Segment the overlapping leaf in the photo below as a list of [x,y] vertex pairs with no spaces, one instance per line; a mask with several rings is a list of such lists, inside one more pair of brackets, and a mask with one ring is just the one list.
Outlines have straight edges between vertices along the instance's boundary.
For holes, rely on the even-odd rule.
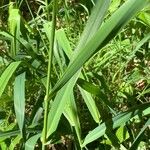
[[85,45],[79,48],[81,50],[77,50],[80,52],[75,52],[75,55],[72,60],[69,66],[65,72],[62,77],[57,83],[50,94],[49,97],[53,96],[53,94],[65,84],[82,66],[88,59],[92,57],[94,53],[95,53],[101,48],[107,44],[110,40],[114,38],[117,34],[138,11],[143,8],[147,1],[147,0],[129,0],[119,8],[102,26],[92,37],[88,42],[86,45],[84,44],[86,43],[82,43],[82,45]]
[[[49,115],[47,128],[48,130],[47,137],[48,137],[56,130],[60,117],[63,112],[64,108],[63,108],[67,102],[66,96],[71,95],[69,93],[74,86],[80,74],[80,70],[79,72],[77,72],[75,76],[73,76],[71,80],[59,91],[54,101],[51,109]],[[82,42],[86,43],[90,39],[92,35],[94,35],[97,30],[102,22],[103,19],[106,11],[107,11],[109,4],[107,0],[107,4],[104,0],[103,1],[99,1],[96,6],[94,10],[93,11],[95,17],[94,18],[92,17],[90,18],[91,22],[90,21],[88,22],[84,32],[83,33],[82,38],[81,36],[81,41],[79,41],[78,45],[78,49],[82,47]],[[71,55],[70,54],[71,49],[69,50],[69,48],[68,51],[69,52],[65,54]],[[91,36],[88,35],[87,32],[91,32]],[[66,45],[65,45],[61,47],[64,48],[66,47]],[[91,27],[93,28],[89,28],[89,26]],[[70,47],[67,46],[68,49],[69,47],[70,49]],[[71,56],[68,57],[71,58]],[[55,114],[55,116],[52,115]],[[106,7],[101,7],[104,6]],[[65,51],[67,51],[66,49]],[[56,36],[57,38],[57,35]]]

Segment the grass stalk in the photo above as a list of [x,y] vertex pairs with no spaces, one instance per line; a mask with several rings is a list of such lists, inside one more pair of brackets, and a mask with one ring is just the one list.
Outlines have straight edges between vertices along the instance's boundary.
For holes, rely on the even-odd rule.
[[[47,15],[47,19],[50,20],[50,16],[49,5],[49,1],[47,0],[45,0],[46,8]],[[54,1],[55,1],[56,0],[54,0]]]
[[44,105],[45,109],[44,114],[44,123],[43,134],[42,149],[44,150],[45,148],[46,139],[47,133],[47,128],[48,112],[49,104],[48,100],[48,96],[50,92],[51,75],[52,67],[53,50],[54,46],[54,40],[55,34],[56,22],[57,6],[57,0],[53,0],[53,7],[52,22],[51,34],[50,41],[50,46],[48,55],[49,57],[48,64],[47,79],[46,91],[46,95],[44,99]]

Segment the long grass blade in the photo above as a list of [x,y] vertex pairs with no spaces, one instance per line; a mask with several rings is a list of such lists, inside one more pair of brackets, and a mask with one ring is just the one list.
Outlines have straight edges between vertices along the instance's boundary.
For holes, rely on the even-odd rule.
[[[61,113],[59,113],[58,117],[56,115],[56,118],[57,122],[56,120],[55,125],[53,128],[53,124],[50,124],[52,119],[51,120],[52,116],[49,115],[50,116],[48,120],[49,120],[48,126],[49,130],[48,134],[47,134],[48,136],[52,134],[56,129],[57,125],[59,121],[58,119],[59,117],[60,118],[62,111],[63,113],[63,107],[61,105],[64,104],[62,96],[62,93],[63,93],[64,97],[66,92],[66,95],[69,88],[70,89],[72,88],[69,86],[74,86],[75,84],[75,82],[73,81],[76,81],[80,74],[80,72],[79,72],[72,78],[73,79],[69,81],[68,85],[64,86],[61,90],[62,90],[62,92],[58,97],[60,97],[58,101],[60,102],[55,102],[57,100],[54,100],[54,102],[56,105],[56,106],[54,105],[54,109],[58,107],[59,105],[62,107],[61,109]],[[86,31],[83,34],[82,39],[83,39],[82,41],[86,42],[90,39],[88,34],[85,33],[91,31],[91,29],[93,30],[93,34],[95,34],[96,30],[97,29],[98,29],[102,21],[102,18],[104,18],[105,13],[108,7],[108,4],[107,7],[103,8],[104,9],[100,8],[103,10],[96,9],[96,10],[92,12],[96,15],[101,16],[99,20],[98,19],[96,20],[100,22],[98,24],[97,22],[94,26],[95,20],[96,18],[95,19],[91,19],[91,22],[88,22]],[[70,52],[71,50],[69,44],[67,43],[66,45],[62,45],[62,48],[64,48],[67,56],[68,56],[70,60],[71,58],[71,52]],[[101,6],[102,3],[98,3],[98,6]],[[57,40],[61,43],[64,43],[60,41],[60,39]],[[89,26],[90,24],[92,28],[87,27]],[[52,115],[51,110],[50,113]],[[54,111],[53,109],[52,113]],[[65,42],[67,41],[66,39]],[[60,91],[58,94],[59,95]],[[55,119],[54,116],[53,118]],[[78,47],[80,47],[79,45]],[[72,84],[73,82],[74,84]],[[54,112],[53,114],[55,114]],[[51,129],[50,127],[51,125]],[[104,1],[103,2],[104,4]],[[102,12],[104,13],[101,13]],[[56,36],[57,38],[57,35]],[[60,38],[60,35],[59,36]]]
[[[6,138],[4,139],[8,138],[18,135],[21,133],[20,130],[11,130],[4,132],[0,132],[0,140],[1,142],[1,138]],[[33,133],[31,134],[37,133],[41,133],[41,130],[32,129],[28,129],[27,128],[26,133]]]
[[93,8],[90,18],[89,18],[84,30],[79,41],[77,46],[75,50],[75,54],[79,53],[79,52],[83,46],[84,45],[92,38],[97,31],[101,25],[103,21],[105,15],[108,9],[110,4],[110,0],[99,0]]
[[[81,93],[84,99],[86,104],[89,109],[90,112],[93,117],[93,118],[98,124],[100,116],[98,110],[94,101],[90,93],[87,92],[80,88]],[[56,33],[56,36],[58,43],[63,49],[65,53],[68,57],[69,58],[71,58],[71,53],[72,51],[68,40],[63,29],[60,30],[59,29]],[[78,78],[78,77],[79,76],[75,77]],[[91,91],[91,88],[90,89]],[[99,90],[98,91],[99,93]]]
[[14,106],[16,115],[16,119],[18,123],[21,133],[23,132],[24,121],[25,107],[25,73],[23,73],[16,77],[14,85]]
[[8,21],[9,29],[10,33],[14,36],[14,38],[11,44],[11,50],[10,55],[11,53],[12,57],[16,56],[16,55],[19,50],[19,42],[16,40],[20,38],[20,32],[21,34],[20,30],[20,26],[21,18],[19,13],[19,9],[14,8],[13,4],[14,6],[14,3],[12,2],[10,2],[9,9],[9,16]]

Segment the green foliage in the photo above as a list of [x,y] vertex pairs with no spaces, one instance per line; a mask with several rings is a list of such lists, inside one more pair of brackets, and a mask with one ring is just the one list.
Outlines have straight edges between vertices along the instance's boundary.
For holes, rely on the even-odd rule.
[[16,115],[16,119],[18,123],[19,127],[20,130],[23,135],[24,118],[25,108],[25,73],[23,73],[16,77],[14,84],[14,107]]
[[14,62],[10,64],[3,73],[0,78],[0,97],[1,97],[8,83],[8,82],[10,79],[12,75],[15,71],[21,62]]
[[132,150],[140,148],[149,148],[149,125],[150,105],[149,101],[150,83],[150,54],[149,50],[150,46],[149,42],[150,38],[150,26],[149,15],[150,11],[149,7],[150,3],[148,0],[94,0],[87,1],[83,0],[60,1],[58,0],[51,1],[45,0],[29,1],[27,0],[23,1],[17,0],[14,2],[0,2],[0,12],[7,17],[8,22],[5,22],[1,14],[0,19],[0,103],[0,149],[23,149],[27,150],[40,149],[99,149],[128,149]]

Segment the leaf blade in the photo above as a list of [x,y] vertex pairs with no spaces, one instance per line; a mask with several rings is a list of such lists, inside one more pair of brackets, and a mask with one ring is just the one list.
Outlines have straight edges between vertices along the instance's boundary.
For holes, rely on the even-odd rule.
[[25,73],[24,73],[20,74],[20,75],[16,77],[14,85],[14,106],[16,115],[16,119],[18,123],[19,127],[19,128],[22,134],[23,127],[24,125],[24,121],[25,105]]
[[4,91],[6,86],[12,75],[15,71],[21,62],[19,60],[18,62],[14,62],[9,65],[5,70],[1,76],[0,79],[0,98],[1,96]]
[[26,143],[25,144],[25,150],[34,150],[34,148],[38,139],[40,138],[41,134],[37,134],[28,139]]
[[147,1],[145,0],[133,0],[131,1],[129,0],[115,12],[103,25],[92,38],[85,46],[86,47],[81,47],[80,52],[75,56],[66,70],[62,77],[56,84],[50,94],[50,96],[51,96],[67,82],[82,66],[82,65],[100,49],[106,45],[111,39],[117,35],[117,34],[127,23],[135,14],[138,10],[142,9],[144,5],[145,5]]

